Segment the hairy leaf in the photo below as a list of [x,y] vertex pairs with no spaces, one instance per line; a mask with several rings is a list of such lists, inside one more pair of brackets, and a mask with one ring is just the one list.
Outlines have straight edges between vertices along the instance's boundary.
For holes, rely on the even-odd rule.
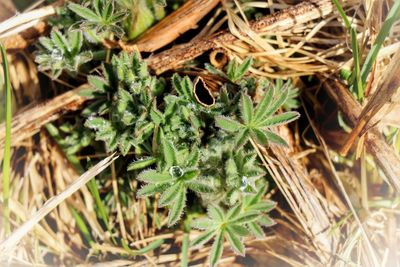
[[169,226],[173,225],[181,218],[184,208],[186,205],[186,190],[180,190],[177,197],[173,204],[170,208],[168,216],[168,224]]
[[286,112],[281,114],[269,117],[265,119],[257,124],[258,127],[267,127],[278,126],[280,125],[289,123],[299,118],[300,114],[297,112]]
[[157,158],[153,157],[145,157],[133,162],[132,163],[128,165],[128,171],[137,170],[145,168],[157,162]]
[[169,205],[174,202],[183,189],[183,184],[181,183],[176,183],[163,192],[159,200],[159,206],[162,207]]
[[173,180],[173,178],[168,174],[159,173],[155,170],[147,170],[140,173],[137,178],[138,180],[149,183],[163,183],[168,182]]
[[249,124],[252,120],[253,112],[253,103],[250,97],[247,95],[243,93],[242,93],[240,106],[241,108],[241,112],[242,118],[245,124]]
[[211,266],[215,266],[217,264],[221,257],[223,252],[224,234],[223,231],[222,231],[218,233],[213,244],[211,248],[210,257],[210,264]]
[[225,231],[225,235],[232,249],[238,254],[242,256],[246,255],[245,254],[245,249],[241,240],[239,236],[237,236],[234,232],[229,229],[231,228],[227,228]]
[[197,247],[201,246],[209,241],[213,238],[216,233],[217,230],[215,229],[211,229],[203,233],[197,237],[191,242],[191,246],[193,247]]
[[225,130],[229,132],[235,132],[243,128],[243,125],[236,121],[230,118],[222,116],[218,116],[217,118],[216,116],[216,126]]

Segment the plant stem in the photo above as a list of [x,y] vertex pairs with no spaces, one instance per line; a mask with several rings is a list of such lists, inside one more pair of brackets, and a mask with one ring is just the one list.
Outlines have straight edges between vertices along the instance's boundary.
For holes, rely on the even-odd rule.
[[11,152],[11,128],[12,112],[11,85],[9,75],[8,63],[6,53],[4,46],[0,44],[2,61],[3,63],[3,67],[5,90],[5,97],[6,101],[5,106],[5,131],[6,131],[4,148],[3,169],[3,206],[4,228],[6,233],[10,233],[10,223],[9,218],[10,214],[9,207],[10,183],[10,174]]
[[183,237],[182,245],[181,258],[181,267],[186,267],[188,266],[189,248],[189,233],[185,233]]

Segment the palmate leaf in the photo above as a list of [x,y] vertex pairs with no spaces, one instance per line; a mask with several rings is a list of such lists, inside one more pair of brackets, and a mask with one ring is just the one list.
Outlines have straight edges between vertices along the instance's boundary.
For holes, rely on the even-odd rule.
[[130,164],[129,165],[127,169],[129,171],[142,169],[150,166],[151,165],[156,163],[157,162],[157,158],[153,157],[144,157],[146,158],[142,158],[135,161]]
[[169,205],[177,198],[181,190],[182,192],[183,188],[183,183],[175,183],[175,184],[169,187],[161,196],[159,200],[159,206],[162,207]]
[[283,113],[273,116],[267,118],[257,124],[258,127],[264,128],[268,127],[277,126],[289,123],[299,118],[300,114],[297,112],[292,112],[294,111],[290,112],[287,112]]
[[271,88],[267,90],[262,99],[257,106],[255,110],[255,115],[256,121],[260,121],[264,114],[266,114],[272,102],[274,95],[275,91],[274,87],[271,87]]
[[229,224],[228,229],[237,235],[245,237],[244,236],[250,235],[248,234],[250,233],[249,230],[247,228],[241,225],[237,225],[233,224],[234,225],[230,225]]
[[162,141],[162,145],[164,160],[166,163],[168,168],[176,164],[176,151],[173,145],[170,141],[165,138]]
[[259,202],[252,205],[247,208],[249,209],[261,212],[268,212],[275,208],[277,203],[269,200],[264,200],[261,202]]
[[200,158],[200,153],[199,149],[197,145],[194,145],[191,150],[186,162],[186,165],[190,167],[194,167],[197,166],[198,163]]
[[217,232],[217,230],[215,229],[211,229],[201,234],[192,241],[191,240],[190,246],[194,247],[198,247],[201,246],[211,240]]
[[225,214],[223,210],[218,206],[214,205],[210,205],[208,208],[207,212],[210,218],[215,221],[223,221],[225,217]]
[[249,69],[252,64],[253,64],[253,60],[251,57],[247,57],[242,63],[243,64],[240,64],[234,59],[229,62],[227,68],[227,75],[229,79],[233,82],[235,82],[243,78],[243,77]]
[[175,200],[171,206],[170,207],[168,217],[168,225],[170,226],[175,224],[181,217],[183,213],[183,211],[186,205],[186,189],[184,186],[183,189],[179,191]]
[[243,128],[244,127],[243,124],[242,124],[231,118],[226,117],[222,116],[219,116],[215,118],[216,126],[228,132],[235,132]]
[[50,35],[54,45],[64,54],[66,52],[70,51],[68,42],[66,38],[57,30],[52,30],[54,31],[51,31]]
[[148,184],[143,186],[137,193],[137,197],[142,198],[140,197],[145,197],[155,195],[156,193],[160,193],[164,191],[169,185],[166,183],[162,184]]
[[243,213],[242,213],[233,219],[229,221],[231,222],[229,223],[236,224],[242,224],[254,221],[258,219],[261,215],[259,212],[255,211],[248,211]]
[[68,41],[70,45],[70,50],[71,54],[75,55],[79,53],[82,47],[83,43],[83,35],[82,31],[78,30],[76,31],[72,31],[70,35],[69,36]]
[[253,103],[250,97],[246,94],[242,93],[240,106],[241,108],[241,113],[244,124],[248,124],[252,122],[253,114],[254,110],[253,109]]
[[257,117],[257,121],[262,121],[269,116],[273,114],[277,111],[278,111],[281,106],[285,103],[288,97],[289,91],[290,90],[286,89],[280,92],[280,96],[275,100],[274,100],[264,113],[259,117]]
[[198,180],[194,180],[186,183],[189,189],[197,193],[202,194],[206,194],[214,192],[214,187],[211,185],[204,182],[202,182]]
[[195,220],[191,223],[191,227],[195,229],[203,230],[207,230],[212,228],[215,227],[215,223],[211,220],[208,218],[200,218]]
[[255,222],[251,222],[247,224],[247,225],[249,229],[253,235],[260,239],[264,238],[265,236],[263,229],[256,223]]
[[278,135],[270,131],[263,131],[263,132],[269,141],[276,144],[284,146],[288,146],[285,140]]
[[174,179],[168,174],[160,173],[155,170],[147,170],[140,173],[137,178],[138,180],[149,183],[164,183],[172,181]]
[[253,63],[253,58],[251,57],[247,57],[238,67],[236,71],[235,77],[237,81],[238,80],[241,79],[246,73],[249,69]]
[[264,215],[258,219],[257,222],[261,224],[261,225],[265,227],[269,227],[276,224],[276,223],[273,219],[266,215]]
[[236,253],[242,256],[246,255],[245,254],[245,249],[240,237],[237,235],[228,227],[225,231],[225,235],[231,247],[234,251]]
[[224,234],[224,231],[220,231],[217,235],[213,244],[211,248],[210,255],[210,264],[211,266],[215,266],[217,264],[221,257],[223,252]]
[[227,217],[228,220],[231,220],[237,217],[240,213],[242,209],[240,204],[235,205],[234,207],[230,208],[228,212],[226,217]]
[[262,145],[267,146],[269,142],[268,136],[267,136],[265,131],[261,130],[256,128],[251,130],[251,134],[252,138],[256,140],[257,142],[258,143]]
[[236,135],[235,139],[235,143],[238,149],[242,147],[248,142],[249,138],[249,130],[245,128],[243,129],[241,129]]
[[100,17],[94,12],[88,8],[82,6],[78,4],[73,3],[69,3],[68,8],[78,15],[79,16],[89,21],[94,22],[99,22],[101,21],[101,17]]

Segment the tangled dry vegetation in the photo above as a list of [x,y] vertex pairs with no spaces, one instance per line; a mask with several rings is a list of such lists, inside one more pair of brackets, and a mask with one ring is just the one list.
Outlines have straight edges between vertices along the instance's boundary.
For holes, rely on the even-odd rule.
[[[241,63],[251,56],[254,62],[249,69],[249,75],[257,79],[288,80],[299,90],[296,94],[300,119],[290,124],[277,127],[276,132],[287,142],[288,146],[252,144],[262,163],[272,178],[267,196],[278,204],[270,214],[276,225],[265,229],[264,238],[245,237],[246,257],[240,257],[225,243],[220,265],[255,266],[396,266],[400,264],[400,197],[400,125],[397,93],[400,82],[400,27],[398,11],[368,76],[367,83],[361,97],[351,90],[351,81],[345,75],[356,70],[352,33],[332,0],[297,1],[293,0],[238,1],[189,0],[157,23],[134,42],[123,40],[106,40],[101,44],[106,48],[129,52],[140,51],[151,72],[157,75],[205,73],[199,62],[208,62],[217,69],[234,59]],[[6,47],[12,88],[13,116],[11,131],[12,151],[8,206],[8,214],[2,207],[2,217],[8,216],[11,230],[7,231],[3,220],[0,235],[0,256],[3,263],[18,266],[34,264],[38,266],[56,265],[75,266],[186,266],[208,265],[211,244],[198,248],[188,248],[188,242],[201,234],[199,230],[167,229],[168,212],[135,195],[141,184],[138,180],[118,178],[114,162],[118,155],[89,149],[77,152],[74,159],[87,162],[85,170],[79,169],[66,153],[52,127],[62,120],[73,120],[90,100],[83,92],[87,87],[86,78],[78,75],[72,84],[61,77],[49,79],[50,72],[39,71],[32,50],[37,39],[49,33],[48,21],[56,15],[56,8],[65,4],[62,0],[49,5],[39,0],[31,9],[0,23],[0,41]],[[396,0],[341,0],[340,3],[354,31],[362,64],[373,47],[391,7],[396,6]],[[257,9],[260,14],[256,21],[247,21],[244,10]],[[2,159],[7,127],[2,123],[0,131],[0,146]],[[98,202],[105,202],[107,211],[99,209]],[[105,182],[97,183],[92,178],[97,175]],[[3,206],[5,202],[3,182],[1,198]],[[260,100],[263,96],[256,93],[253,98]],[[101,172],[110,167],[110,172]]]

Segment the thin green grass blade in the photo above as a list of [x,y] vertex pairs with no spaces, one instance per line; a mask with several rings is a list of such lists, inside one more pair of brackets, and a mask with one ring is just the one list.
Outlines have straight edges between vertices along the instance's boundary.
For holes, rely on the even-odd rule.
[[399,19],[400,15],[400,1],[395,1],[385,21],[382,26],[378,35],[366,58],[361,71],[361,83],[364,85],[366,82],[367,78],[376,59],[380,49],[383,45],[384,41],[389,34],[391,28],[395,22]]
[[100,193],[99,193],[95,179],[93,179],[89,181],[87,185],[88,185],[89,190],[94,198],[98,213],[97,214],[97,215],[103,222],[107,229],[108,230],[111,232],[111,228],[110,230],[108,215],[105,207],[102,201],[101,200]]
[[364,89],[362,81],[361,83],[360,68],[360,57],[358,44],[357,39],[357,35],[356,31],[352,28],[350,30],[351,34],[351,38],[353,57],[353,62],[354,66],[353,73],[353,82],[354,90],[357,95],[357,99],[361,102],[363,100],[364,96]]
[[86,224],[83,219],[80,215],[75,208],[71,207],[71,212],[75,220],[80,231],[86,240],[89,244],[90,245],[92,245],[94,242],[92,238],[91,234]]
[[336,7],[339,13],[342,18],[347,29],[350,31],[351,27],[352,29],[351,25],[350,21],[349,21],[347,16],[346,16],[345,12],[342,7],[338,0],[332,0]]
[[4,75],[5,93],[5,123],[6,133],[4,146],[3,169],[3,205],[4,227],[6,233],[10,233],[11,229],[10,228],[9,216],[10,216],[9,206],[10,186],[10,175],[11,153],[11,132],[12,110],[11,87],[8,64],[6,54],[6,50],[2,44],[0,44],[3,71]]

